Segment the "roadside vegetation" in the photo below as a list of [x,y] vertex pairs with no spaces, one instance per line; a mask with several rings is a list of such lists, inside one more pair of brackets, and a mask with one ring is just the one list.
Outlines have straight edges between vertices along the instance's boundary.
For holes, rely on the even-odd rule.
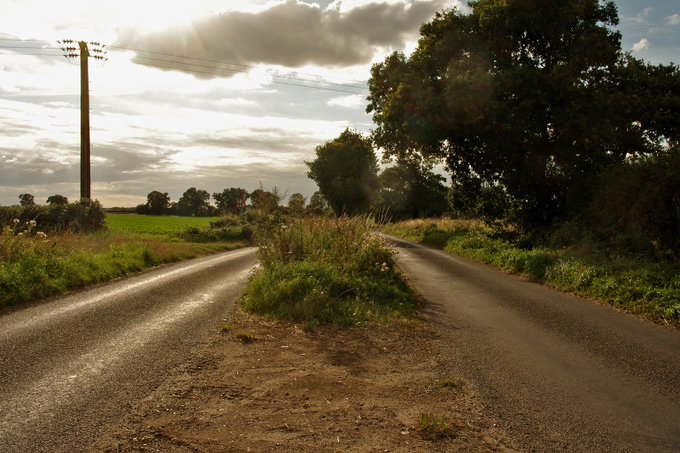
[[392,253],[381,238],[373,234],[373,223],[365,217],[337,218],[317,217],[270,224],[258,231],[257,238],[259,249],[258,253],[262,267],[261,271],[252,278],[241,304],[249,312],[301,323],[308,329],[319,323],[345,326],[356,326],[368,323],[382,323],[411,314],[417,302],[395,268]]
[[454,254],[492,265],[505,271],[522,275],[535,281],[547,284],[561,290],[607,302],[615,307],[659,322],[680,326],[680,267],[677,263],[614,252],[591,238],[576,239],[572,237],[565,240],[566,228],[556,231],[539,246],[534,247],[526,238],[511,229],[493,228],[480,221],[443,219],[433,220],[420,219],[400,222],[384,227],[384,232],[401,238],[439,248]]
[[11,214],[19,214],[16,218],[5,221],[0,232],[0,308],[11,306],[59,294],[95,283],[107,281],[158,265],[202,256],[219,251],[228,250],[244,246],[249,242],[242,237],[230,237],[228,241],[187,240],[193,238],[195,231],[204,232],[210,231],[210,222],[216,222],[220,219],[204,219],[160,217],[152,217],[132,215],[105,215],[100,212],[101,224],[93,231],[85,233],[67,229],[62,231],[45,228],[40,216],[30,220],[21,220],[27,216],[13,208],[0,208],[2,212],[11,209]]

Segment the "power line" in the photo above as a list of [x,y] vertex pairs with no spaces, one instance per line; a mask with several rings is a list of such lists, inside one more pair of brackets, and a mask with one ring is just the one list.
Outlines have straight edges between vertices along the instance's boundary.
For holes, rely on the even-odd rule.
[[[252,65],[211,59],[194,57],[112,45],[101,45],[109,48],[137,52],[135,59],[141,64],[148,66],[191,73],[223,76],[239,74],[243,71],[226,67],[217,67],[213,64],[227,66],[233,66],[246,69],[256,69],[257,65]],[[288,75],[284,75],[268,70],[272,78],[272,83],[284,85],[358,95],[366,94],[368,89],[364,86],[358,86],[352,83],[363,84],[363,82],[357,81],[350,83],[333,82],[324,77],[319,75],[300,73],[316,78],[316,80]],[[0,49],[16,50],[20,49],[35,50],[61,50],[57,47],[12,46],[0,45]],[[39,54],[14,52],[10,55],[45,56],[62,56],[54,54],[43,53]],[[37,40],[0,39],[0,41],[35,43],[42,42]],[[158,55],[165,58],[157,58],[141,55],[139,53]],[[209,65],[199,64],[199,62],[214,63]],[[276,79],[284,79],[294,81],[288,82]],[[176,59],[190,60],[188,61],[177,61]],[[179,65],[179,67],[168,65]]]
[[[156,63],[150,64],[150,66],[199,74],[216,75],[234,75],[240,73],[240,71],[224,68],[215,68],[211,66],[198,65],[187,63],[157,59],[151,59],[148,57],[138,57],[142,59],[148,59],[156,61],[165,62],[172,64],[190,66],[188,67],[181,67],[165,65]],[[317,85],[310,85],[299,83],[295,83],[276,80],[272,80],[272,83],[299,87],[316,89],[351,94],[365,94],[364,92],[345,90]],[[211,70],[194,69],[196,68],[206,68]],[[321,84],[326,82],[317,82]],[[228,74],[223,74],[224,71]]]

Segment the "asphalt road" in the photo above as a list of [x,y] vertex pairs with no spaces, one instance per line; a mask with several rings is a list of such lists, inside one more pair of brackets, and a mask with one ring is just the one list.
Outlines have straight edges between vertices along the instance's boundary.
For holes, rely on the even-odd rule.
[[680,335],[678,331],[649,323],[592,302],[558,292],[436,250],[395,239],[399,264],[419,292],[431,302],[426,316],[436,325],[450,351],[448,359],[477,389],[487,410],[518,444],[523,451],[550,452],[680,452]]
[[236,298],[242,294],[249,273],[256,262],[255,249],[249,248],[166,267],[131,278],[104,285],[47,303],[18,310],[0,317],[0,452],[67,452],[88,451],[88,445],[97,439],[107,426],[119,420],[131,403],[143,398],[162,382],[168,370],[182,363],[207,329],[217,329],[222,318]]

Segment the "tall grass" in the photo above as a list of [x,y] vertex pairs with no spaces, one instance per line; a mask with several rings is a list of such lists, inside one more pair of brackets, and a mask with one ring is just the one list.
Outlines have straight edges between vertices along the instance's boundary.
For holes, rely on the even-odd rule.
[[231,249],[241,245],[231,243],[209,244],[199,244],[165,241],[127,233],[66,234],[50,235],[34,231],[21,222],[3,228],[0,232],[0,308],[59,294],[94,283],[101,282],[142,270],[155,265],[193,258],[217,251]]
[[250,282],[242,303],[245,309],[254,313],[265,314],[292,321],[354,326],[368,322],[384,322],[392,318],[408,315],[415,308],[415,299],[396,271],[392,254],[382,239],[372,234],[372,224],[368,219],[354,218],[314,218],[294,221],[289,224],[279,224],[258,235],[259,248],[258,253],[263,269]]
[[500,238],[497,232],[478,222],[441,219],[443,220],[419,220],[396,223],[383,228],[386,233],[443,249],[451,253],[492,265],[506,271],[522,275],[564,291],[604,301],[618,308],[657,321],[680,326],[680,267],[677,263],[649,261],[640,258],[608,254],[589,244],[575,242],[569,247],[552,248],[547,246],[529,249]]

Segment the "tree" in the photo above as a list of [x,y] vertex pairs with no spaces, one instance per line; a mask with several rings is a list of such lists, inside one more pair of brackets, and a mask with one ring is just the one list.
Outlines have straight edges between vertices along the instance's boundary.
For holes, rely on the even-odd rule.
[[36,204],[34,200],[34,196],[31,194],[25,193],[19,195],[20,203],[22,207],[34,206]]
[[68,198],[62,195],[56,194],[47,198],[47,201],[46,199],[48,205],[60,206],[67,205],[68,203]]
[[228,188],[230,189],[225,189],[220,193],[213,193],[213,197],[219,210],[223,213],[228,213],[237,214],[245,210],[247,199],[251,196],[245,189],[237,188]]
[[167,214],[170,206],[170,198],[167,192],[166,193],[162,193],[158,191],[152,191],[147,195],[146,212],[152,215],[160,215]]
[[289,197],[288,202],[288,207],[292,215],[300,217],[304,215],[305,211],[306,198],[302,194],[298,193],[294,193]]
[[306,208],[307,215],[311,215],[318,216],[323,215],[329,210],[329,206],[327,201],[323,195],[318,191],[317,191],[312,194],[309,203]]
[[500,0],[477,0],[470,3],[472,9],[469,15],[451,9],[438,14],[431,22],[423,25],[417,50],[409,57],[396,52],[372,67],[368,110],[377,125],[373,138],[388,156],[413,156],[445,158],[455,184],[465,184],[466,180],[479,178],[486,187],[500,187],[517,207],[518,223],[527,228],[547,226],[587,198],[595,173],[614,162],[621,161],[630,150],[644,147],[620,89],[622,74],[619,70],[624,61],[620,46],[621,35],[612,29],[618,22],[616,7],[612,1],[584,0],[560,0],[542,3]]
[[274,211],[279,205],[280,197],[276,188],[271,192],[263,190],[264,189],[260,188],[252,192],[251,197],[252,206],[259,211],[263,213],[270,213]]
[[177,211],[179,215],[188,216],[204,216],[209,215],[211,211],[209,203],[210,195],[207,191],[193,187],[186,190],[177,203]]
[[444,184],[445,178],[433,172],[429,166],[418,161],[399,161],[397,165],[387,168],[379,175],[380,191],[380,208],[388,213],[393,218],[415,218],[441,216],[447,211],[448,206],[447,197],[448,189]]
[[371,140],[363,136],[358,132],[347,129],[336,138],[316,148],[317,158],[311,162],[306,162],[309,168],[308,177],[316,182],[320,191],[328,201],[336,215],[352,215],[364,212],[370,208],[378,186],[377,169],[377,162]]

